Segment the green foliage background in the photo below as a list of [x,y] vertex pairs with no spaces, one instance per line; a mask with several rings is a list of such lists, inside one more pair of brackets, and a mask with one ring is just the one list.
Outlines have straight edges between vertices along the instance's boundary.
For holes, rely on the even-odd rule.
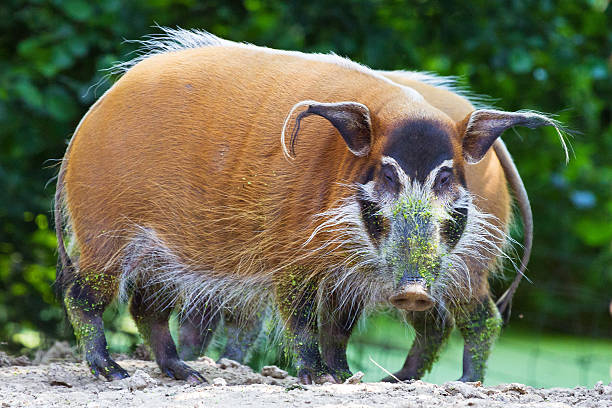
[[[508,110],[529,109],[557,113],[561,121],[577,131],[572,142],[575,155],[566,167],[556,134],[548,129],[505,134],[505,140],[514,156],[531,197],[535,218],[535,244],[529,274],[534,284],[523,283],[515,300],[513,322],[541,330],[558,330],[596,337],[612,334],[608,306],[612,296],[612,10],[608,0],[496,0],[454,1],[334,0],[286,1],[282,2],[211,0],[104,0],[4,0],[0,6],[0,186],[3,198],[0,202],[0,335],[1,347],[15,349],[35,346],[46,339],[71,337],[62,324],[62,310],[55,301],[52,288],[55,272],[56,244],[51,225],[56,159],[62,158],[68,139],[87,109],[111,83],[100,83],[105,69],[137,47],[123,41],[159,31],[152,24],[204,29],[225,38],[278,48],[318,52],[334,52],[378,69],[413,69],[460,76],[462,83],[478,93],[493,96],[497,107]],[[113,324],[120,333],[126,322]],[[499,294],[504,282],[495,283]]]

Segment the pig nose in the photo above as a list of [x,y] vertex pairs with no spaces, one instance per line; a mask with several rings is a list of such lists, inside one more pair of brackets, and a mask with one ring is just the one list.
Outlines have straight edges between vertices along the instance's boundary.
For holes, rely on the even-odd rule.
[[434,304],[433,298],[427,293],[422,285],[418,284],[411,284],[403,288],[397,293],[389,298],[390,303],[399,309],[410,311],[424,311],[430,309]]

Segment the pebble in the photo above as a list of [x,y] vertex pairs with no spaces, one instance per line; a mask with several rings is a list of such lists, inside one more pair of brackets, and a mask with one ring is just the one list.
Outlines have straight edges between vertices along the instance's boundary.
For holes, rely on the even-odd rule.
[[36,356],[33,363],[36,364],[49,364],[55,362],[79,362],[79,359],[72,348],[68,342],[64,341],[56,341],[47,351],[37,350]]
[[197,361],[200,362],[202,362],[210,366],[217,366],[216,362],[211,358],[207,356],[201,356],[203,357],[199,357]]
[[612,395],[612,383],[609,384],[611,385],[604,385],[602,381],[598,381],[595,385],[593,390],[599,394],[608,395]]
[[227,381],[224,379],[219,377],[212,379],[212,384],[215,386],[225,386],[227,385]]
[[363,372],[359,371],[357,372],[347,379],[345,380],[344,384],[356,384],[360,383],[365,374]]
[[473,398],[478,398],[482,399],[485,398],[485,395],[474,387],[463,382],[457,381],[449,382],[444,384],[444,390],[451,395],[455,395],[460,394],[466,399]]
[[126,388],[133,392],[137,390],[141,390],[146,388],[150,386],[154,386],[158,385],[158,381],[152,378],[152,377],[142,370],[138,369],[132,376],[118,381],[117,383],[123,388]]
[[221,358],[218,362],[219,367],[223,369],[231,368],[235,367],[239,367],[242,365],[241,364],[234,360],[233,360],[226,358]]
[[527,386],[517,383],[512,383],[505,385],[501,388],[501,392],[508,392],[513,391],[517,392],[522,395],[527,394],[528,391]]
[[288,376],[288,372],[274,365],[270,365],[272,366],[264,366],[261,371],[261,374],[264,376],[270,377],[278,379],[283,379],[287,377]]
[[31,364],[31,363],[28,357],[24,355],[17,357],[12,357],[3,352],[0,352],[0,367],[15,366],[27,366]]

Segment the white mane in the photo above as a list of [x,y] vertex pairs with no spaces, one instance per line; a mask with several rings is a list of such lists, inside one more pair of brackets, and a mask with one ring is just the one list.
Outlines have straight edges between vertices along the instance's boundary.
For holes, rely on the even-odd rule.
[[123,74],[140,62],[152,56],[189,49],[194,49],[215,46],[247,48],[278,55],[289,55],[311,61],[318,61],[333,64],[368,75],[372,76],[393,86],[401,88],[412,98],[422,100],[423,98],[417,91],[409,87],[398,84],[366,66],[337,55],[332,52],[328,54],[316,53],[306,53],[288,50],[279,50],[255,45],[248,43],[241,43],[223,39],[203,30],[194,29],[190,30],[157,26],[162,32],[146,36],[141,40],[131,40],[127,42],[139,44],[141,48],[135,52],[139,55],[130,60],[123,62],[118,62],[109,69],[110,74],[119,75]]

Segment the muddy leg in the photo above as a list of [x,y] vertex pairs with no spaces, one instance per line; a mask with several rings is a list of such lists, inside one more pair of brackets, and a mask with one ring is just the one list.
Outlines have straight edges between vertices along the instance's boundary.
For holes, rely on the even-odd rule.
[[310,283],[303,286],[293,275],[289,275],[286,283],[276,285],[276,296],[280,312],[285,324],[287,344],[286,351],[292,353],[297,368],[299,381],[304,384],[331,382],[335,381],[328,368],[322,361],[319,350],[316,308],[316,286]]
[[[402,380],[420,379],[425,374],[430,371],[433,364],[438,358],[442,346],[447,340],[451,332],[452,326],[452,322],[450,316],[442,316],[437,312],[426,311],[428,312],[410,312],[408,317],[415,330],[415,339],[408,355],[402,369],[394,374],[397,379]],[[395,378],[388,376],[383,379],[383,381],[392,382],[397,382]]]
[[162,310],[158,310],[152,304],[149,308],[146,303],[147,295],[141,288],[135,290],[131,300],[130,310],[139,330],[145,341],[151,348],[155,356],[157,364],[162,372],[172,378],[179,380],[185,380],[191,383],[198,384],[207,382],[205,378],[199,373],[188,366],[178,356],[175,344],[169,331],[168,320],[171,312],[170,308]]
[[96,377],[101,374],[108,380],[125,378],[129,376],[127,372],[112,360],[108,352],[104,331],[102,316],[105,309],[112,299],[112,295],[107,288],[113,287],[112,282],[107,282],[111,277],[100,277],[96,279],[85,279],[79,278],[69,287],[64,296],[64,301],[69,319],[74,329],[77,340],[84,350],[85,358],[92,372]]
[[179,340],[180,358],[183,360],[194,360],[205,353],[220,319],[220,311],[216,305],[211,302],[202,302],[201,307],[198,307],[191,311],[180,324],[179,335]]
[[348,365],[346,354],[347,347],[350,336],[354,327],[360,318],[362,311],[361,305],[353,304],[341,308],[338,301],[334,297],[325,306],[320,323],[319,338],[323,360],[330,369],[333,376],[338,383],[343,382],[352,375]]
[[493,344],[501,331],[502,321],[498,311],[495,305],[488,295],[483,301],[467,307],[460,313],[456,313],[455,318],[456,324],[464,339],[463,370],[463,375],[459,380],[464,382],[483,381],[487,361]]
[[243,364],[247,354],[256,341],[261,330],[263,317],[263,312],[254,314],[248,322],[241,324],[233,313],[228,312],[224,314],[224,320],[227,333],[227,342],[224,351],[220,358],[227,358],[239,362]]

